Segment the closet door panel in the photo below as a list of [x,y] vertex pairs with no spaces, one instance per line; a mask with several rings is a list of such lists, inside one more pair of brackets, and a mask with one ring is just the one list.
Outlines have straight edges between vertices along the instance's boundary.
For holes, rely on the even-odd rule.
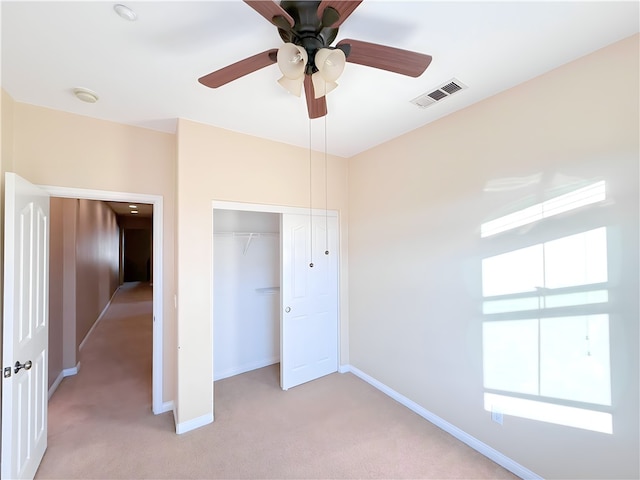
[[337,371],[338,331],[338,274],[337,217],[283,214],[281,226],[281,254],[282,262],[281,285],[282,304],[281,321],[281,385],[284,390]]

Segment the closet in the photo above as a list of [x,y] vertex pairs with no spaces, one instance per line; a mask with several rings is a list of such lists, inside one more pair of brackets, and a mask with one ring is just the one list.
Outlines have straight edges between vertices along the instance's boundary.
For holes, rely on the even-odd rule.
[[213,362],[214,381],[280,362],[280,387],[285,390],[336,371],[338,366],[338,277],[339,253],[337,212],[286,207],[214,202],[213,219]]
[[280,215],[276,213],[214,209],[214,253],[213,257],[214,279],[213,311],[214,325],[214,381],[276,363],[280,361]]

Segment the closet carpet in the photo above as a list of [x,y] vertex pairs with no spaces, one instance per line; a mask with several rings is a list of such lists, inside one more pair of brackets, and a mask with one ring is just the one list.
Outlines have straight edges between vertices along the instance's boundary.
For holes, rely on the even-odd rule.
[[351,374],[333,374],[286,391],[280,390],[278,364],[215,382],[215,423],[181,435],[176,435],[172,413],[153,415],[151,411],[152,293],[149,284],[133,283],[120,287],[105,315],[89,338],[80,354],[81,367],[78,375],[65,378],[50,400],[48,449],[36,475],[36,479],[215,479],[356,479],[448,479],[515,479],[512,474]]

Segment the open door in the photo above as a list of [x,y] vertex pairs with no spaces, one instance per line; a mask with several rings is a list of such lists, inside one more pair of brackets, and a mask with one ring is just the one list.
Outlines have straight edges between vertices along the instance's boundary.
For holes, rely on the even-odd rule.
[[47,446],[48,328],[49,194],[13,173],[7,173],[5,179],[5,220],[3,356],[2,425],[2,450],[1,477],[8,479],[33,479]]
[[[336,217],[283,214],[281,220],[281,313],[281,386],[284,390],[337,371],[338,331],[338,250]],[[308,266],[313,261],[313,267]]]

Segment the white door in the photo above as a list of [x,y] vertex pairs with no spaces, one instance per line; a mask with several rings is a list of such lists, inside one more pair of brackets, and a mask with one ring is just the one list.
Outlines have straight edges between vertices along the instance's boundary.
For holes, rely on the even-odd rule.
[[338,327],[338,250],[336,217],[314,216],[311,223],[309,215],[283,214],[281,218],[281,305],[283,310],[281,314],[281,386],[284,390],[337,371]]
[[14,174],[7,172],[5,182],[5,224],[3,356],[2,425],[2,456],[1,471],[3,479],[14,479],[33,478],[44,454],[47,443],[48,333],[49,194]]

